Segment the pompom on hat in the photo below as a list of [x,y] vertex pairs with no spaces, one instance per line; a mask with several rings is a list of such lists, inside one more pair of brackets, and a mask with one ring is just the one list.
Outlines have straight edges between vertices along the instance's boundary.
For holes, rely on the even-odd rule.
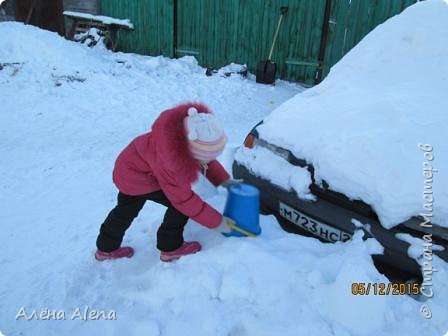
[[227,141],[227,137],[223,129],[215,116],[211,113],[199,113],[195,107],[190,107],[188,110],[188,115],[184,120],[184,124],[189,144],[189,148],[194,158],[201,161],[209,162],[215,160],[223,151]]

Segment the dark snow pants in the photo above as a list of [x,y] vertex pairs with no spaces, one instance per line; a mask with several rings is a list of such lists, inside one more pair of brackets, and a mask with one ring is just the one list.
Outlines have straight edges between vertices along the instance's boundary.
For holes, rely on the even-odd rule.
[[98,249],[105,252],[110,252],[120,247],[126,230],[128,229],[132,222],[144,205],[147,199],[163,205],[167,207],[162,223],[157,232],[157,248],[162,251],[171,251],[180,247],[183,243],[183,230],[189,218],[173,207],[171,203],[162,191],[157,191],[146,195],[132,196],[119,192],[117,199],[117,205],[110,212],[104,222],[101,226],[99,235],[96,244]]

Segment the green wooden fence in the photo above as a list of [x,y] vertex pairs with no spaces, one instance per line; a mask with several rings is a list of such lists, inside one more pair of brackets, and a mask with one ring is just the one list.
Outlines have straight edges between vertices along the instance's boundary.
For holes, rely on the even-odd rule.
[[[321,65],[324,77],[334,64],[376,26],[415,2],[417,0],[127,0],[101,0],[101,11],[105,15],[121,18],[128,18],[135,24],[135,32],[121,32],[119,50],[150,55],[164,55],[170,57],[195,56],[202,66],[218,68],[231,62],[247,64],[250,71],[254,73],[257,62],[267,58],[275,29],[280,15],[280,6],[288,6],[288,13],[283,23],[272,59],[277,63],[277,74],[279,78],[311,84],[315,84],[317,71]],[[329,17],[325,18],[325,5],[329,6]],[[325,51],[323,59],[319,61],[319,51]],[[328,20],[328,34],[325,34],[325,20]]]
[[326,48],[324,63],[324,76],[328,73],[331,67],[336,63],[366,35],[378,25],[402,11],[407,7],[418,1],[414,0],[333,0],[330,17],[330,25],[328,42]]
[[164,55],[169,57],[173,57],[173,33],[174,29],[173,24],[173,0],[101,0],[101,14],[119,18],[129,18],[134,25],[135,30],[131,32],[120,31],[118,49],[128,52],[133,52],[148,55]]

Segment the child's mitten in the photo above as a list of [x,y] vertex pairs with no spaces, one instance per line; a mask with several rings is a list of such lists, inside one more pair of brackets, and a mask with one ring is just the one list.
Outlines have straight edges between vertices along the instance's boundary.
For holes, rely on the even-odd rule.
[[230,233],[232,230],[229,225],[231,222],[234,226],[235,224],[235,222],[231,219],[225,216],[223,216],[222,219],[221,224],[214,229],[221,233]]

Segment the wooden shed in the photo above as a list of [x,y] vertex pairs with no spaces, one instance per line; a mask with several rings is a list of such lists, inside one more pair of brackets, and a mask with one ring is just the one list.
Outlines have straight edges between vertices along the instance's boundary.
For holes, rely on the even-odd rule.
[[64,24],[62,12],[63,12],[63,4],[62,0],[54,0],[50,1],[40,0],[21,0],[19,1],[15,0],[15,20],[34,25],[51,31],[57,32],[62,35],[64,35]]
[[[100,0],[53,0],[49,1],[45,0],[5,0],[0,7],[0,21],[15,20],[25,22],[30,15],[29,23],[38,26],[42,28],[60,32],[62,35],[64,30],[69,30],[70,21],[66,20],[64,26],[62,19],[62,10],[72,11],[93,14],[100,14]],[[35,6],[34,10],[30,14],[30,9],[33,5]]]
[[87,13],[92,14],[99,14],[100,10],[100,0],[63,0],[64,6],[64,10],[67,11],[71,11]]

